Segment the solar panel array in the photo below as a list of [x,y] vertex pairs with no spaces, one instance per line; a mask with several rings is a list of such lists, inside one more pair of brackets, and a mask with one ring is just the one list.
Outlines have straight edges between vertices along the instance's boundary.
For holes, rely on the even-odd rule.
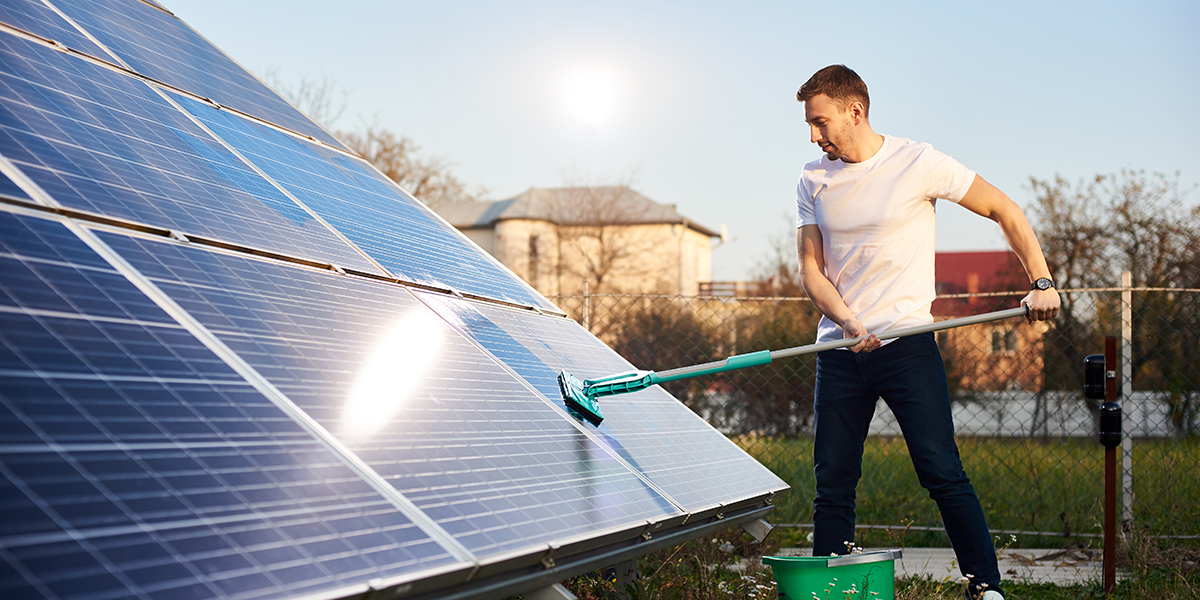
[[7,0],[0,8],[0,491],[0,598],[341,598],[382,590],[394,595],[493,594],[506,578],[534,584],[539,572],[555,574],[555,562],[638,555],[655,531],[686,537],[733,514],[758,515],[785,484],[660,388],[604,400],[604,424],[594,428],[564,407],[554,376],[562,368],[586,379],[633,368],[604,344],[157,3],[134,0]]

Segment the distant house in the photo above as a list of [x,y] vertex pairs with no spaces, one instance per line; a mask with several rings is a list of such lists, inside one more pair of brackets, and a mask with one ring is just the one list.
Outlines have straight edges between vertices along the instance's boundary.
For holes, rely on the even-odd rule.
[[[952,389],[963,392],[1014,390],[1038,391],[1043,384],[1043,335],[1049,326],[1043,321],[1030,325],[1020,318],[948,330],[938,332],[938,343],[946,363]],[[983,252],[940,252],[935,255],[935,279],[938,296],[964,294],[959,298],[939,298],[932,303],[934,319],[941,320],[1016,307],[1029,290],[1029,283],[1024,269],[1014,253],[1007,251]]]
[[680,214],[673,205],[662,205],[625,186],[531,189],[515,197],[493,202],[445,203],[430,207],[540,292],[547,295],[580,293],[586,280],[592,293],[665,294],[697,295],[701,284],[711,281],[711,241],[720,235]]

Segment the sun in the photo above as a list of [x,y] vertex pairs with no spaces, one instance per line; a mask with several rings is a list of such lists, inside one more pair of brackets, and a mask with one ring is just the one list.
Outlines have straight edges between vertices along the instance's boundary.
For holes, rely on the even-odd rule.
[[562,98],[566,112],[574,120],[591,127],[600,127],[609,120],[615,106],[618,89],[617,79],[611,69],[598,66],[588,66],[575,69],[566,77]]

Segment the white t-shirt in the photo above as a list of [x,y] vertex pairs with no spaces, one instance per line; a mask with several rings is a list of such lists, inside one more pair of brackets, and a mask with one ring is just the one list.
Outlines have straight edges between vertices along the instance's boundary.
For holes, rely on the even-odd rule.
[[[871,334],[934,322],[929,309],[936,294],[934,273],[935,203],[937,198],[960,202],[974,180],[975,173],[928,144],[885,135],[883,145],[873,157],[857,164],[829,160],[827,156],[807,164],[797,185],[798,227],[817,224],[822,234],[825,272],[852,313]],[[827,318],[822,318],[818,327],[818,342],[843,339],[843,330]]]

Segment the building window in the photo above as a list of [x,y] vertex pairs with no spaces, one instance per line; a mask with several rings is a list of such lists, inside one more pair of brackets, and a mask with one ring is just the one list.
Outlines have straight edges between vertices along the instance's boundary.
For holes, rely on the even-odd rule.
[[993,353],[1012,353],[1016,351],[1017,347],[1017,337],[1015,329],[1003,329],[997,328],[992,330],[991,340],[992,350]]
[[539,236],[535,235],[529,236],[528,261],[528,271],[529,283],[536,286],[539,269],[539,255],[538,244]]

